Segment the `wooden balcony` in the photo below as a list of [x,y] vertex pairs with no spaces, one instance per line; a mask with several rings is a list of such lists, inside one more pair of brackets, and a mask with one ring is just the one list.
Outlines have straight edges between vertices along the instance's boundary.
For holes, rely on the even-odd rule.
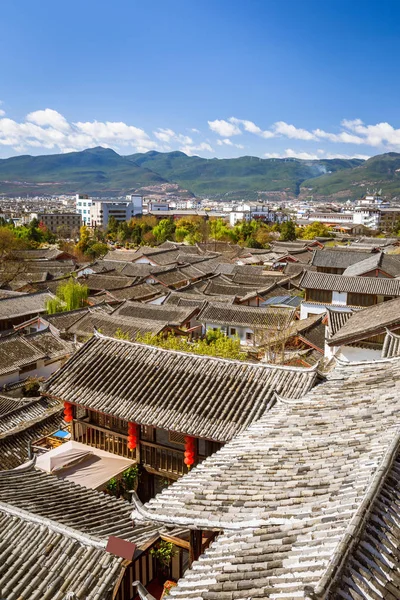
[[93,424],[80,420],[73,420],[73,439],[89,446],[97,448],[133,460],[137,460],[136,450],[131,450],[127,448],[128,436],[123,434],[117,433]]
[[172,449],[168,447],[153,443],[140,440],[140,450],[141,462],[146,469],[154,474],[165,475],[166,477],[175,479],[188,472],[187,466],[184,463],[184,452],[179,450]]

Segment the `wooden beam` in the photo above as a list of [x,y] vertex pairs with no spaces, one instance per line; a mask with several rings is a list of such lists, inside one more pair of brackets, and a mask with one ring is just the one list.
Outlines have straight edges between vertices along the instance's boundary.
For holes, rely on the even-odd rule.
[[190,538],[189,561],[189,566],[193,565],[193,562],[197,560],[201,554],[202,550],[202,530],[190,530]]
[[180,547],[190,552],[190,544],[188,541],[177,538],[177,537],[164,534],[161,534],[161,539],[163,540],[171,543],[178,547]]

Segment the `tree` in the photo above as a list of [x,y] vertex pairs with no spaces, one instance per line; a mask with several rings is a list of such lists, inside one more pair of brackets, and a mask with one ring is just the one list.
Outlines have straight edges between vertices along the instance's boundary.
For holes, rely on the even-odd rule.
[[89,229],[86,225],[82,225],[80,229],[80,237],[79,241],[76,245],[76,250],[82,254],[86,254],[86,252],[89,246],[90,237],[90,233]]
[[203,355],[215,356],[225,358],[240,360],[246,360],[246,354],[242,351],[239,338],[232,338],[228,337],[218,329],[217,331],[208,331],[205,338],[193,341],[188,340],[186,337],[178,337],[171,334],[166,336],[160,335],[154,335],[150,333],[143,335],[138,335],[136,341],[142,343],[160,347],[167,349],[180,351]]
[[296,239],[296,236],[295,225],[293,221],[289,220],[282,223],[280,229],[280,240],[283,241],[292,241]]
[[301,235],[302,239],[308,240],[312,240],[318,237],[329,237],[330,235],[329,229],[325,225],[320,222],[315,222],[309,225],[308,225],[302,230]]
[[87,249],[86,253],[89,258],[94,259],[104,256],[108,251],[108,245],[100,242],[92,242]]
[[153,229],[153,234],[155,238],[158,243],[162,243],[168,240],[173,240],[176,226],[173,220],[167,219],[162,219]]
[[88,290],[87,286],[82,285],[71,277],[71,278],[58,286],[56,292],[55,298],[48,300],[46,306],[47,314],[53,314],[57,312],[61,312],[75,310],[84,306],[87,304]]

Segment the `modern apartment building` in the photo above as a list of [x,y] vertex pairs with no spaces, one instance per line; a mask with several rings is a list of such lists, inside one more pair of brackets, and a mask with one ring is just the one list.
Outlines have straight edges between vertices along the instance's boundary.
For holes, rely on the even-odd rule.
[[84,225],[90,225],[91,218],[90,211],[93,201],[88,195],[80,194],[76,194],[76,212],[81,215],[82,221]]
[[119,222],[128,221],[136,215],[142,214],[143,210],[142,205],[142,196],[127,196],[126,201],[115,200],[109,200],[105,201],[101,200],[93,200],[90,210],[90,227],[107,227],[110,218],[113,217]]
[[38,213],[38,220],[44,224],[52,233],[62,233],[67,236],[70,236],[78,233],[82,223],[82,218],[81,214],[71,213]]

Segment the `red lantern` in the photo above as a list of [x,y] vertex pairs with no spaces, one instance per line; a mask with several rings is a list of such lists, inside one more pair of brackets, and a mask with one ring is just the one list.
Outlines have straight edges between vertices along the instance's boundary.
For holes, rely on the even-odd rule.
[[132,422],[128,422],[128,432],[129,434],[134,433],[136,433],[137,428],[136,424]]
[[128,449],[133,450],[136,448],[136,443],[130,442],[128,442],[127,447],[128,445]]
[[73,420],[73,416],[69,414],[64,416],[64,420],[67,422],[72,422]]
[[185,458],[190,458],[188,459],[194,458],[194,452],[190,451],[185,451],[184,454]]

